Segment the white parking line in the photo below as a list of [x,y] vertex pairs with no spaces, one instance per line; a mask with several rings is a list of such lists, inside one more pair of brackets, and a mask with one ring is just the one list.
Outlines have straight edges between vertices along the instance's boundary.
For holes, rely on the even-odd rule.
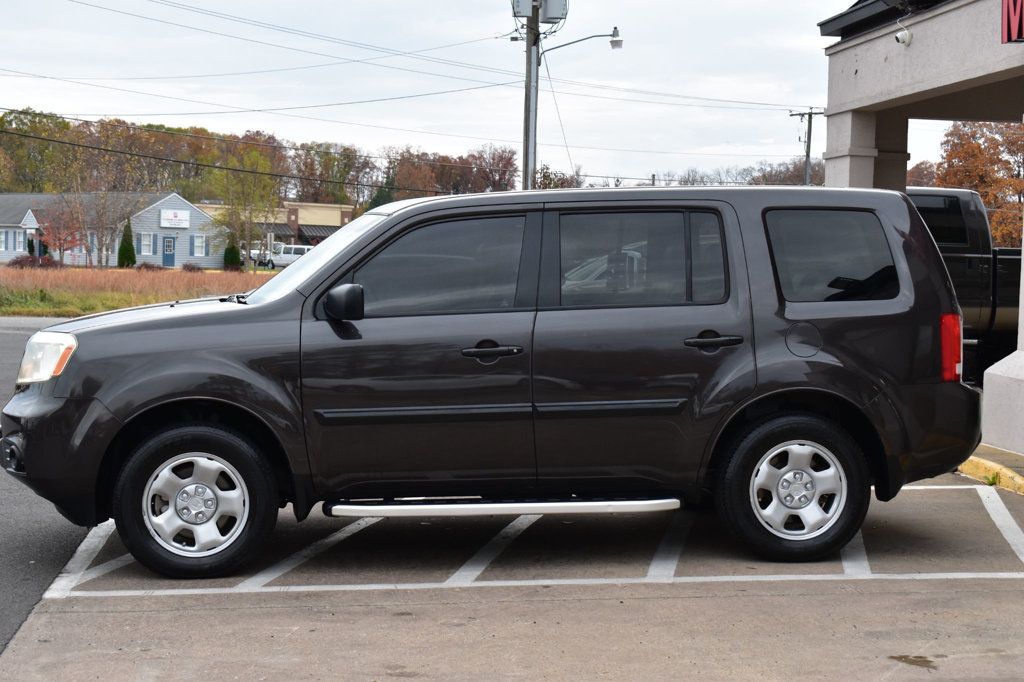
[[977,490],[989,515],[1002,535],[1021,561],[1024,562],[1024,533],[1015,521],[995,488],[991,487],[978,487]]
[[82,575],[95,559],[115,527],[114,520],[107,520],[90,530],[68,562],[43,595],[43,598],[65,598],[75,586],[81,582]]
[[445,582],[417,583],[286,585],[245,588],[240,587],[159,589],[143,590],[94,590],[69,593],[68,597],[144,597],[290,593],[369,591],[388,591],[498,587],[538,587],[608,585],[734,583],[787,582],[883,581],[982,580],[1024,580],[1024,572],[950,572],[946,573],[923,573],[847,575],[841,573],[817,574],[733,575],[705,576],[681,576],[653,581],[647,578],[537,579],[476,581],[468,585],[450,584]]
[[89,568],[81,573],[75,586],[82,584],[135,562],[134,558],[129,554],[124,554],[101,564]]
[[537,513],[532,515],[522,515],[516,518],[497,534],[450,577],[445,581],[445,585],[468,585],[474,582],[486,569],[495,558],[524,531],[542,516]]
[[649,566],[646,579],[652,581],[662,581],[674,577],[685,541],[693,524],[693,515],[679,509],[674,515],[667,528],[660,544]]
[[234,589],[241,591],[260,588],[318,555],[326,551],[347,538],[377,522],[383,520],[379,517],[358,519],[352,523],[293,554],[287,558],[259,572],[238,584]]
[[864,576],[871,575],[871,571],[862,534],[859,530],[848,544],[841,551],[841,559],[844,575],[849,576]]

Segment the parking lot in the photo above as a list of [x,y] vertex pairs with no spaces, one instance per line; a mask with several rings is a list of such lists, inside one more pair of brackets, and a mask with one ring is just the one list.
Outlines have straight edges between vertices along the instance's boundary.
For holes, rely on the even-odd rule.
[[[894,502],[873,504],[862,533],[839,555],[813,564],[778,564],[757,560],[731,538],[710,510],[606,516],[510,516],[414,519],[327,519],[318,512],[299,525],[286,509],[261,561],[245,574],[216,580],[177,581],[160,578],[133,562],[109,522],[90,531],[83,540],[44,503],[33,508],[38,529],[67,529],[64,535],[20,533],[9,552],[40,557],[72,556],[0,658],[0,677],[8,679],[107,679],[176,677],[409,678],[559,677],[670,678],[699,672],[709,679],[756,675],[770,679],[793,678],[1018,677],[1024,663],[1024,497],[951,475],[907,488]],[[31,595],[14,579],[2,588],[8,605]],[[25,570],[24,563],[7,562],[8,576]]]

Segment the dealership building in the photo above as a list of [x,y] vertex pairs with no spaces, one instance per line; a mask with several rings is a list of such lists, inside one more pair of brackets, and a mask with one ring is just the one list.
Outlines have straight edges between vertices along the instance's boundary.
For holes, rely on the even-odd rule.
[[[1009,122],[1021,123],[1024,112],[1024,0],[859,0],[844,12],[818,24],[822,34],[839,39],[827,49],[828,67],[826,185],[838,187],[868,187],[905,190],[908,164],[908,122],[913,119]],[[983,425],[985,443],[1024,454],[1024,334],[1015,353],[986,371]]]

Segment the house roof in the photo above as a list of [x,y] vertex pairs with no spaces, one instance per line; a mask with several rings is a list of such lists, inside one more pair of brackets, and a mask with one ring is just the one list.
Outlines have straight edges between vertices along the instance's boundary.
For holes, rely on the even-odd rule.
[[831,36],[846,39],[894,22],[903,17],[930,9],[951,0],[859,0],[843,12],[827,19],[818,24],[822,36]]
[[[0,226],[17,226],[21,224],[29,210],[44,212],[59,207],[65,196],[57,193],[0,193]],[[126,208],[133,214],[158,202],[174,194],[173,192],[130,192],[100,193],[82,193],[84,208],[87,214],[93,211],[98,202],[111,195],[116,195],[124,204]]]

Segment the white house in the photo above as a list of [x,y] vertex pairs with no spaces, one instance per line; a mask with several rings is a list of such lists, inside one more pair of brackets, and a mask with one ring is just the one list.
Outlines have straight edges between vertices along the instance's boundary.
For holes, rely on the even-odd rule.
[[[159,193],[97,193],[80,195],[87,224],[90,217],[103,213],[97,208],[101,202],[115,199],[119,205],[131,211],[131,221],[134,237],[137,263],[147,263],[172,268],[179,268],[188,263],[205,268],[219,268],[223,266],[224,242],[217,238],[218,231],[209,215],[174,192]],[[45,239],[45,218],[48,213],[60,211],[66,201],[63,195],[58,194],[0,193],[0,263],[5,263],[16,257],[27,253],[29,239]],[[87,226],[88,243],[79,245],[65,253],[64,262],[69,265],[84,265],[97,262],[97,243],[95,226]],[[109,247],[111,264],[115,262],[120,238]]]

